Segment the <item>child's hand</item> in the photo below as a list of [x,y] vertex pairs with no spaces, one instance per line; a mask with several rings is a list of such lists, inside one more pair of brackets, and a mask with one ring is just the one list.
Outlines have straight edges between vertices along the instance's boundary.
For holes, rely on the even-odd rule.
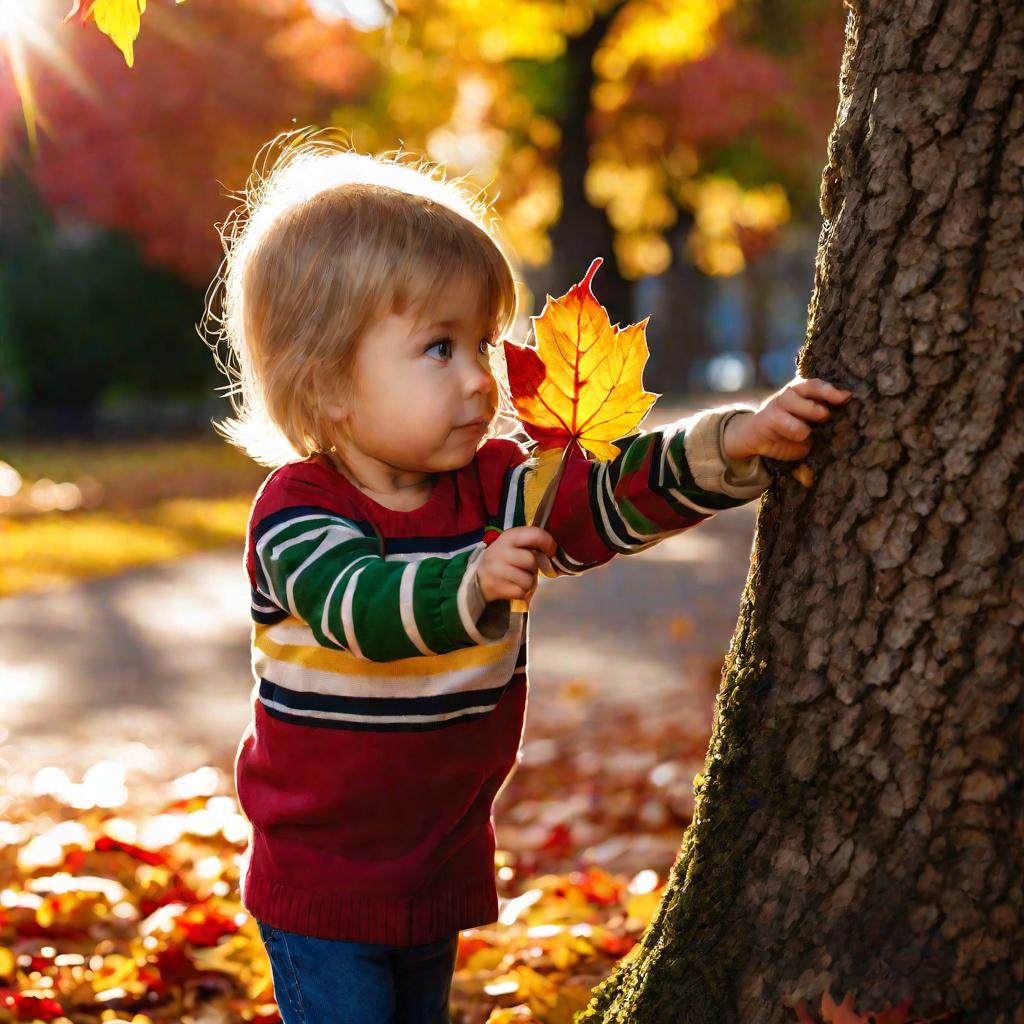
[[553,556],[557,546],[553,536],[546,530],[531,525],[507,529],[489,545],[477,563],[477,572],[482,593],[486,601],[501,599],[528,599],[536,589],[538,571],[537,552],[544,552]]
[[804,458],[811,449],[811,425],[828,419],[833,411],[826,403],[843,404],[853,396],[852,390],[840,389],[821,379],[805,379],[798,376],[767,400],[751,415],[735,415],[726,424],[722,453],[728,458],[742,460],[758,454],[785,461]]

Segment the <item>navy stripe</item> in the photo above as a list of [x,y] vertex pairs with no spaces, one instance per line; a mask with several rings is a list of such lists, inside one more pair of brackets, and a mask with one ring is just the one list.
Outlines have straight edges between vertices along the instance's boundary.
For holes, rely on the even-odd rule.
[[[469,713],[441,721],[431,722],[357,722],[327,719],[290,714],[262,704],[263,709],[268,716],[283,722],[302,727],[322,728],[355,731],[390,732],[410,732],[429,731],[446,728],[483,718],[492,713],[495,707],[483,712]],[[525,683],[527,674],[517,672],[503,689],[507,691],[516,685]]]
[[386,554],[401,554],[427,552],[443,554],[450,554],[455,550],[479,543],[484,537],[484,527],[459,534],[437,537],[391,537],[384,540]]
[[295,710],[321,711],[348,714],[389,716],[407,714],[429,715],[446,713],[480,705],[496,703],[508,684],[492,688],[432,696],[405,698],[373,698],[349,697],[292,690],[261,677],[260,682],[260,696]]
[[326,516],[335,519],[343,519],[353,524],[369,538],[375,539],[376,533],[371,523],[364,520],[359,520],[322,507],[310,505],[301,505],[282,508],[261,518],[258,522],[253,525],[252,532],[254,546],[270,530],[277,525],[301,516],[312,515]]
[[266,612],[251,608],[250,613],[252,621],[267,625],[271,625],[279,622],[289,617],[289,613],[282,610],[278,610],[271,612]]
[[650,463],[647,484],[648,490],[655,494],[659,494],[658,476],[663,455],[664,435],[661,431],[654,430],[653,439],[649,455]]
[[[627,554],[631,552],[633,545],[639,543],[630,537],[625,523],[619,514],[613,489],[614,485],[611,478],[614,472],[616,480],[625,454],[624,450],[609,463],[605,463],[605,469],[597,462],[590,471],[587,479],[588,493],[588,500],[591,512],[591,517],[595,530],[607,548],[616,553]],[[610,527],[606,528],[602,508],[603,508]],[[605,489],[603,506],[600,493],[601,488]],[[615,536],[609,536],[609,528]]]
[[[260,590],[253,586],[250,580],[250,590],[251,610],[254,615],[258,614],[274,616],[282,610],[277,602],[266,597]],[[274,619],[271,621],[278,621]]]
[[314,717],[297,716],[263,705],[265,712],[272,718],[301,727],[335,729],[354,731],[381,732],[410,732],[431,731],[473,721],[482,718],[491,713],[494,709],[478,713],[464,715],[438,722],[379,723],[332,720]]

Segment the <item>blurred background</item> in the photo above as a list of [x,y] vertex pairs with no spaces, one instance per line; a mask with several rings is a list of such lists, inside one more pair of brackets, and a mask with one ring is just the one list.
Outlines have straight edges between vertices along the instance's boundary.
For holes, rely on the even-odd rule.
[[[844,19],[841,0],[663,0],[478,3],[406,0],[397,10],[378,0],[152,0],[133,50],[134,67],[93,22],[63,21],[71,0],[0,0],[0,474],[0,512],[17,518],[126,505],[146,515],[165,497],[210,499],[244,492],[262,477],[215,438],[209,421],[229,411],[211,355],[197,333],[205,294],[223,256],[215,226],[232,210],[259,148],[279,133],[302,125],[337,126],[363,151],[415,150],[488,190],[531,300],[518,328],[521,341],[548,294],[561,295],[602,255],[594,290],[615,324],[650,317],[645,387],[671,398],[708,392],[728,396],[777,387],[792,377],[804,330],[820,221],[817,199],[829,128],[834,120]],[[44,565],[13,567],[0,565],[0,595],[46,580]],[[218,540],[231,514],[191,517],[179,506],[187,530]]]
[[[649,318],[644,387],[661,395],[644,428],[707,406],[760,400],[793,377],[814,278],[820,177],[836,112],[845,16],[841,0],[196,0],[148,0],[137,40],[113,42],[92,21],[66,20],[72,0],[0,0],[0,692],[0,982],[27,999],[62,998],[45,1020],[275,1020],[257,935],[238,904],[238,859],[248,832],[233,799],[232,759],[250,713],[248,592],[241,556],[250,501],[268,472],[222,441],[210,425],[231,412],[209,349],[199,334],[207,291],[223,256],[216,228],[236,205],[258,150],[277,135],[305,125],[340,128],[361,151],[420,153],[487,190],[528,299],[514,339],[523,342],[547,295],[561,295],[603,256],[592,290],[616,325]],[[461,946],[455,1005],[459,1022],[566,1021],[568,990],[551,963],[577,971],[576,1004],[640,934],[693,811],[693,777],[702,770],[720,672],[748,568],[757,501],[627,559],[621,557],[575,581],[541,579],[531,615],[531,697],[521,766],[499,798],[498,827],[502,922]],[[71,972],[142,943],[152,953],[157,914],[193,925],[157,933],[175,974],[162,986],[124,959],[109,980]],[[74,850],[98,875],[117,874],[124,891],[56,882]],[[598,915],[604,923],[590,950],[548,944],[580,937]],[[14,984],[4,946],[19,949],[29,975]],[[220,940],[237,932],[248,944],[229,956]],[[500,961],[530,982],[494,978]]]

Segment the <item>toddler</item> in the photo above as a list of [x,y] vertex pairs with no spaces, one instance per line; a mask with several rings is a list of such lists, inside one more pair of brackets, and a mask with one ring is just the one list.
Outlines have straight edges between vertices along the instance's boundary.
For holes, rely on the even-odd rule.
[[289,141],[265,178],[255,173],[241,210],[225,225],[221,333],[227,341],[234,417],[216,425],[224,437],[271,470],[252,502],[244,560],[251,591],[253,716],[236,752],[235,781],[239,803],[252,828],[241,877],[241,902],[255,919],[270,961],[276,997],[284,1024],[440,1024],[447,1021],[459,931],[497,919],[492,803],[517,761],[527,696],[528,607],[543,555],[545,576],[576,575],[649,546],[759,496],[772,480],[760,456],[795,460],[809,451],[810,422],[824,420],[846,394],[819,380],[800,380],[755,409],[730,405],[617,440],[621,453],[610,462],[577,459],[567,464],[546,529],[529,526],[540,495],[526,484],[535,468],[526,434],[496,436],[496,416],[515,416],[501,368],[501,340],[517,317],[513,269],[478,194],[421,163],[360,154],[327,138],[304,133]]

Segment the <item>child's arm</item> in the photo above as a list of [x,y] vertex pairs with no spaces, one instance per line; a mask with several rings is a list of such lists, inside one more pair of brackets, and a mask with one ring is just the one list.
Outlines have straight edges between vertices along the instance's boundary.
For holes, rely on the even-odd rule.
[[287,506],[255,522],[252,531],[253,563],[258,593],[282,609],[307,623],[320,646],[343,650],[370,661],[386,661],[448,652],[501,637],[508,628],[509,602],[484,602],[476,581],[475,563],[487,549],[482,542],[462,552],[407,561],[384,560],[377,537],[366,532],[353,520],[314,505]]
[[[810,428],[802,421],[827,419],[828,408],[811,397],[840,402],[844,393],[817,379],[785,388],[756,410],[742,405],[713,409],[616,441],[621,453],[610,461],[575,459],[567,463],[546,527],[559,545],[550,572],[542,568],[544,576],[576,574],[605,563],[617,554],[631,554],[645,549],[673,534],[691,528],[720,511],[747,503],[765,492],[772,479],[761,457],[798,458],[807,453]],[[503,517],[500,528],[531,523],[547,484],[526,449],[507,438],[500,443],[514,445],[503,489]]]

